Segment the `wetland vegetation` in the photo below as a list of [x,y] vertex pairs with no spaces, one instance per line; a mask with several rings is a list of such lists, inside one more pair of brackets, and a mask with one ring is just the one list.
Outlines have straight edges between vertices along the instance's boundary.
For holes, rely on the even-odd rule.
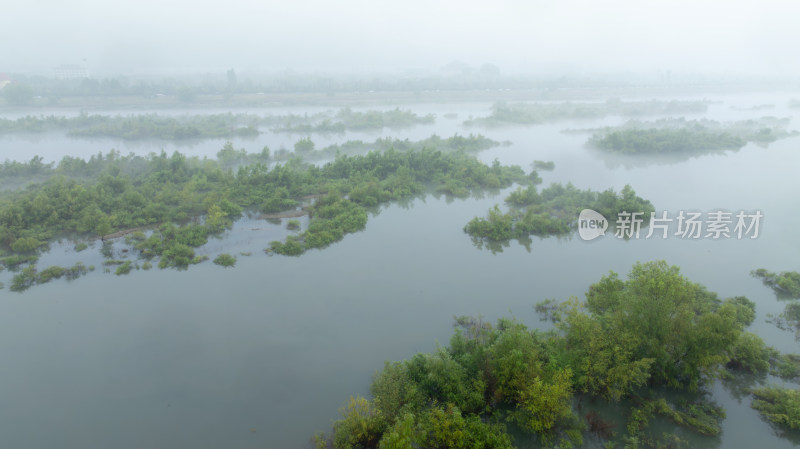
[[261,116],[241,113],[207,114],[198,114],[175,116],[154,114],[106,115],[82,113],[74,117],[54,116],[26,116],[15,119],[0,118],[0,134],[26,133],[35,134],[53,131],[61,131],[72,137],[112,137],[127,140],[155,139],[166,140],[195,140],[215,138],[253,137],[266,130],[277,132],[302,134],[325,133],[341,133],[353,131],[380,130],[384,128],[404,128],[435,123],[435,116],[431,114],[421,116],[411,111],[396,109],[383,111],[376,110],[354,111],[349,108],[343,108],[336,112],[332,111],[301,115],[294,114]]
[[[510,447],[521,440],[537,447],[576,447],[592,434],[605,441],[604,447],[684,447],[680,434],[657,434],[649,424],[661,418],[704,436],[717,436],[726,412],[703,394],[716,379],[769,370],[771,349],[758,337],[743,330],[753,319],[755,304],[743,297],[724,299],[682,276],[677,267],[661,261],[635,264],[625,280],[612,272],[590,287],[584,300],[548,301],[536,306],[556,323],[553,331],[532,330],[515,319],[500,319],[495,326],[478,318],[459,317],[449,345],[399,362],[388,362],[373,378],[370,398],[354,397],[343,407],[330,435],[316,435],[317,448]],[[753,390],[755,408],[766,411],[771,419],[791,427],[797,426],[796,392],[777,393],[772,389]],[[594,402],[626,404],[626,422],[612,422],[589,407]],[[674,400],[676,391],[690,399]]]
[[726,123],[709,120],[663,119],[651,122],[632,121],[619,127],[595,130],[588,142],[592,146],[608,151],[627,155],[640,154],[651,154],[694,153],[718,150],[737,150],[750,142],[765,145],[776,140],[796,135],[797,131],[788,131],[789,119],[781,119],[765,117],[758,120],[750,120]]
[[752,275],[762,280],[764,284],[770,287],[775,291],[776,295],[793,299],[800,299],[800,273],[793,271],[786,271],[778,273],[771,272],[763,268],[760,268],[752,271]]
[[611,189],[601,192],[579,189],[570,183],[566,185],[555,184],[540,190],[535,186],[535,181],[526,186],[520,186],[506,197],[505,202],[510,209],[506,212],[502,212],[498,204],[489,210],[485,217],[475,217],[464,227],[464,231],[475,239],[491,242],[500,242],[515,238],[523,240],[531,235],[543,236],[554,235],[564,235],[576,229],[577,217],[582,209],[593,209],[610,220],[615,220],[619,213],[641,213],[646,219],[655,210],[650,202],[636,195],[632,187],[627,185],[618,194]]
[[[391,201],[404,200],[428,192],[463,197],[479,191],[502,188],[525,179],[526,175],[520,167],[483,164],[465,151],[494,143],[481,137],[439,139],[435,136],[421,142],[405,142],[399,151],[393,148],[358,156],[337,155],[333,161],[321,166],[307,164],[300,156],[270,167],[258,160],[269,155],[266,151],[252,155],[239,153],[246,160],[253,157],[257,162],[230,168],[232,148],[229,144],[221,151],[220,160],[199,159],[178,153],[123,156],[116,152],[94,156],[89,159],[65,158],[56,166],[35,158],[26,164],[5,162],[3,175],[37,175],[43,180],[21,189],[6,192],[0,199],[0,248],[4,253],[1,261],[8,268],[35,263],[37,256],[55,238],[105,238],[124,235],[140,257],[150,260],[158,257],[158,267],[184,268],[205,260],[196,256],[194,249],[207,243],[210,236],[223,232],[245,211],[275,212],[294,211],[302,205],[311,218],[308,228],[282,242],[273,242],[268,251],[288,255],[298,255],[308,249],[325,247],[365,227],[369,209]],[[446,153],[429,148],[430,142],[443,142]],[[124,265],[116,274],[127,274],[132,266]],[[24,279],[32,278],[35,268],[30,265]],[[35,282],[21,281],[18,285],[28,287]],[[304,206],[304,197],[315,199]],[[148,236],[140,229],[152,228]]]
[[666,101],[657,100],[643,101],[625,101],[617,99],[610,99],[604,102],[570,102],[512,103],[499,102],[494,105],[491,114],[485,117],[470,118],[463,123],[467,126],[532,125],[565,120],[583,120],[600,118],[613,115],[618,115],[626,117],[634,117],[654,115],[671,115],[706,112],[709,103],[702,101],[682,101],[678,100]]
[[[276,122],[224,122],[234,115],[217,116],[222,129],[272,126],[273,131],[299,133],[293,150],[263,148],[254,152],[226,143],[212,160],[167,152],[125,156],[115,151],[82,159],[68,156],[53,164],[37,156],[25,162],[6,160],[0,167],[0,262],[13,273],[7,289],[18,292],[54,279],[74,279],[93,270],[92,266],[44,263],[47,249],[61,238],[76,252],[101,246],[103,271],[121,276],[154,267],[182,269],[207,261],[225,268],[243,264],[229,248],[200,249],[223,236],[242,215],[270,218],[283,233],[264,248],[268,254],[295,256],[328,246],[364,229],[372,216],[391,203],[403,204],[428,195],[462,198],[511,187],[503,202],[463,227],[477,245],[493,249],[513,238],[529,246],[531,236],[565,236],[573,232],[579,211],[588,207],[611,219],[621,212],[641,212],[646,219],[655,208],[628,185],[618,191],[581,189],[565,181],[543,186],[540,174],[554,169],[553,154],[542,153],[527,172],[516,166],[480,162],[474,155],[502,144],[482,135],[438,137],[414,140],[385,137],[370,141],[353,140],[320,147],[311,134],[359,129],[358,120],[379,125],[377,116],[346,110],[352,122],[345,126],[329,118],[335,113],[292,117],[284,126]],[[459,317],[449,345],[399,362],[390,362],[374,377],[370,398],[352,397],[329,434],[316,436],[317,447],[353,448],[472,447],[576,447],[600,441],[606,447],[691,447],[686,437],[720,438],[726,411],[708,393],[716,380],[743,398],[783,435],[796,431],[796,388],[768,383],[774,377],[790,383],[800,380],[800,356],[778,352],[745,328],[756,318],[754,303],[743,297],[723,299],[681,276],[676,268],[656,262],[636,265],[626,280],[612,273],[591,286],[584,301],[542,302],[536,308],[555,322],[553,331],[536,330],[511,317],[491,324],[479,318]],[[767,143],[789,135],[786,121],[768,118],[732,124],[705,120],[666,119],[647,123],[633,122],[616,129],[702,129],[709,140]],[[793,274],[755,271],[780,296],[793,292]],[[790,303],[780,318],[787,325],[800,321],[800,306]],[[428,117],[395,109],[396,118],[424,124]],[[703,140],[692,134],[685,138],[703,152]],[[112,249],[122,239],[130,253]],[[172,140],[174,129],[156,137]],[[570,162],[557,158],[559,170]],[[614,130],[592,130],[596,135]]]

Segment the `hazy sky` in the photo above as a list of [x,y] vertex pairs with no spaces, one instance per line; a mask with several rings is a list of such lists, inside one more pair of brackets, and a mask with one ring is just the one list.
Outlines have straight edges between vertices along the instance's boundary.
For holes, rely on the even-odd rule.
[[203,71],[234,68],[238,71],[331,70],[346,72],[361,70],[418,69],[434,71],[456,59],[474,66],[492,62],[506,72],[566,71],[599,72],[671,70],[675,72],[726,72],[788,75],[800,75],[800,59],[795,57],[800,39],[800,7],[795,2],[776,0],[745,1],[629,0],[466,1],[398,0],[393,2],[352,0],[339,1],[151,0],[4,0],[0,9],[0,72],[49,72],[54,66],[84,62],[92,73],[140,73],[168,69]]

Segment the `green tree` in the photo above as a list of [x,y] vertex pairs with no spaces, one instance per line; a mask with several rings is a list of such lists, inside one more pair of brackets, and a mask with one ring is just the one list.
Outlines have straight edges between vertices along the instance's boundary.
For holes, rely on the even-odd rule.
[[236,257],[226,253],[224,253],[217,256],[213,261],[213,263],[222,266],[226,267],[230,267],[234,266],[237,260]]
[[104,240],[106,235],[110,234],[113,230],[111,223],[111,221],[107,215],[101,213],[97,219],[95,223],[94,230],[95,234],[100,237]]
[[314,150],[315,146],[314,142],[310,138],[309,136],[298,141],[294,145],[294,149],[297,154],[306,154],[311,152]]
[[[621,281],[613,272],[598,283],[591,286],[587,294],[586,306],[590,313],[589,319],[597,321],[601,338],[617,343],[615,350],[606,354],[611,356],[622,351],[624,364],[634,363],[631,367],[631,374],[638,373],[649,360],[649,379],[652,383],[696,390],[704,374],[713,377],[728,359],[726,353],[738,339],[744,325],[737,321],[739,314],[738,306],[732,302],[724,303],[703,287],[688,280],[680,274],[678,267],[668,265],[662,261],[635,264],[626,281]],[[579,313],[573,311],[573,318],[563,324],[568,339],[583,340]],[[630,384],[637,385],[642,379],[638,378]],[[598,361],[585,361],[593,365]],[[609,369],[617,364],[611,363]]]
[[350,397],[349,402],[340,411],[342,418],[333,424],[333,444],[335,449],[354,449],[376,447],[386,427],[386,423],[380,412],[373,403],[362,397]]
[[754,409],[758,410],[765,418],[779,426],[790,429],[800,430],[800,390],[774,386],[769,387],[760,388],[753,391],[754,399],[751,405]]

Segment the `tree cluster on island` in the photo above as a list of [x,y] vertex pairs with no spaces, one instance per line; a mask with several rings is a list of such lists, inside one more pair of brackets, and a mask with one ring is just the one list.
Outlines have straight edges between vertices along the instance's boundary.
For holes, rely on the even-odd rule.
[[[578,447],[591,435],[604,441],[604,447],[649,448],[684,446],[679,432],[660,434],[649,425],[660,419],[709,437],[718,435],[726,412],[703,395],[717,380],[771,374],[794,380],[800,375],[800,362],[797,357],[784,355],[765,345],[759,337],[744,330],[755,318],[755,303],[743,297],[723,299],[681,275],[678,268],[660,261],[635,264],[626,281],[613,272],[588,288],[584,302],[574,298],[558,304],[550,299],[536,307],[556,323],[553,331],[532,330],[514,319],[499,319],[496,326],[477,318],[459,317],[449,345],[399,362],[389,362],[375,375],[370,390],[372,398],[354,397],[344,406],[330,433],[315,436],[316,447],[337,449],[441,447],[446,448],[512,448],[518,440],[540,447]],[[800,421],[797,391],[782,395],[771,389],[755,389],[753,405],[779,424],[795,428]],[[624,422],[615,422],[590,405],[594,402],[622,404],[626,410]]]
[[796,135],[797,131],[788,131],[789,120],[765,117],[758,120],[749,120],[727,123],[707,120],[664,119],[651,122],[632,121],[618,127],[596,130],[588,141],[589,145],[611,152],[627,155],[644,154],[671,154],[696,153],[720,150],[738,150],[750,142],[765,145],[779,139]]
[[618,99],[610,99],[604,102],[560,102],[512,103],[499,102],[493,105],[491,114],[484,117],[470,118],[462,123],[466,126],[532,125],[567,120],[580,120],[595,119],[613,115],[628,117],[634,117],[654,115],[671,115],[691,113],[705,113],[709,104],[705,101],[688,101],[678,100],[664,101],[660,100],[638,101],[625,101]]
[[[204,245],[210,236],[224,232],[243,211],[275,212],[296,209],[307,196],[318,198],[309,208],[311,219],[307,229],[289,236],[285,242],[273,242],[269,251],[293,256],[308,249],[325,247],[366,226],[368,208],[430,192],[462,197],[478,191],[507,187],[525,177],[523,170],[515,166],[487,165],[461,150],[444,152],[431,149],[401,151],[390,149],[356,156],[340,155],[323,166],[309,165],[300,156],[273,166],[257,162],[232,168],[217,160],[188,157],[179,153],[122,156],[116,151],[85,159],[66,157],[58,165],[44,164],[38,158],[22,166],[6,163],[8,168],[26,168],[35,172],[43,181],[0,194],[0,264],[15,270],[24,265],[32,266],[51,240],[64,237],[77,239],[100,238],[124,232],[139,257],[149,260],[158,258],[158,266],[183,268],[203,260],[193,249]],[[148,236],[142,231],[143,227],[153,230]],[[257,160],[264,152],[253,155]]]
[[315,133],[342,133],[346,131],[363,131],[387,128],[401,128],[434,123],[436,117],[431,114],[421,116],[409,110],[370,110],[362,112],[344,108],[336,112],[321,112],[310,116],[293,114],[260,116],[251,114],[198,114],[175,116],[154,114],[106,115],[82,113],[74,117],[56,116],[26,116],[15,119],[0,118],[0,134],[24,133],[31,134],[63,130],[69,137],[109,137],[127,140],[156,139],[176,141],[234,137],[245,138],[260,135],[263,126],[274,132],[310,134]]

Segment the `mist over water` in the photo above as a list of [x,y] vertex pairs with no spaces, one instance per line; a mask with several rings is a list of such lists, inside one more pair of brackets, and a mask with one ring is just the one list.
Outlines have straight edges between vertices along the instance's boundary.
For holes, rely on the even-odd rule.
[[[266,220],[249,212],[196,251],[201,257],[230,253],[239,259],[232,270],[205,261],[186,270],[135,270],[125,277],[107,273],[99,240],[78,253],[69,238],[53,241],[37,266],[91,264],[97,269],[74,281],[56,280],[21,293],[10,292],[14,271],[0,272],[0,445],[9,448],[305,448],[315,433],[329,430],[337,410],[352,395],[368,395],[372,376],[388,360],[402,360],[449,343],[454,316],[514,317],[532,328],[549,329],[532,307],[544,299],[583,298],[589,286],[612,270],[624,277],[636,262],[662,259],[721,297],[746,296],[756,303],[757,318],[748,329],[783,353],[798,353],[796,336],[767,321],[787,305],[749,271],[761,267],[775,272],[797,270],[800,135],[731,150],[660,156],[614,154],[586,144],[597,129],[662,119],[715,120],[724,124],[770,117],[789,118],[788,130],[800,130],[800,61],[796,58],[799,6],[782,0],[689,2],[588,1],[398,2],[304,0],[295,2],[185,1],[6,0],[0,9],[0,161],[30,161],[35,155],[54,165],[67,156],[87,159],[108,151],[145,156],[165,152],[214,159],[227,142],[250,153],[291,151],[297,141],[309,136],[318,149],[355,140],[443,138],[481,134],[502,144],[475,154],[479,161],[530,168],[534,160],[555,162],[555,170],[539,172],[545,183],[571,183],[581,189],[620,191],[628,183],[660,211],[760,211],[763,215],[758,239],[682,239],[676,236],[622,240],[609,233],[589,243],[571,235],[478,247],[463,230],[468,222],[502,201],[516,186],[463,199],[431,194],[370,209],[367,227],[326,248],[291,257],[264,254],[271,241],[286,239],[288,218]],[[332,121],[344,109],[355,112],[403,110],[436,117],[432,123],[326,132],[279,132],[275,123],[259,125],[254,135],[182,139],[71,136],[66,128],[27,132],[4,131],[3,126],[26,117],[151,116],[184,119],[199,115],[240,114],[256,118],[327,115]],[[719,437],[703,437],[660,421],[657,425],[701,448],[796,447],[798,435],[781,436],[751,408],[742,378],[709,386],[712,398],[728,412]],[[705,111],[639,116],[612,113],[523,124],[481,124],[499,105],[598,104],[655,101],[705,102]],[[621,432],[626,418],[622,407],[592,404],[614,416]],[[133,257],[123,238],[114,240],[113,257]],[[603,442],[589,437],[584,447],[601,448]],[[6,188],[24,187],[27,177]]]

